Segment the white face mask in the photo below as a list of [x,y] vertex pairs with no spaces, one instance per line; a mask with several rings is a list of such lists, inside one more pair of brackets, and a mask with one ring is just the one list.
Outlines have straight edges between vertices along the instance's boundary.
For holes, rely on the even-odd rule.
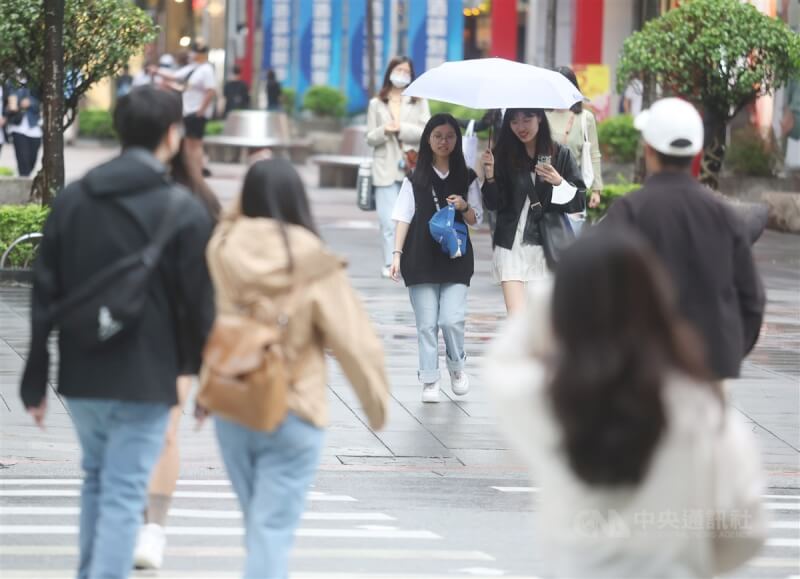
[[397,88],[404,88],[410,84],[411,80],[409,75],[399,72],[395,72],[390,75],[390,82]]

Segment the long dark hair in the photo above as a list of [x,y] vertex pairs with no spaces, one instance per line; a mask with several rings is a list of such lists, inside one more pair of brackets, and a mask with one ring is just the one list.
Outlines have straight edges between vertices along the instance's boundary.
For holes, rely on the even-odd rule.
[[218,221],[221,213],[221,205],[217,197],[207,184],[202,174],[202,166],[197,162],[191,159],[187,153],[184,140],[182,140],[179,152],[173,158],[171,162],[170,172],[174,181],[188,188],[203,204],[214,221]]
[[[404,63],[408,63],[410,70],[410,76],[412,83],[415,78],[414,64],[408,56],[396,56],[391,59],[386,68],[384,75],[382,86],[378,95],[379,99],[385,103],[388,103],[390,92],[393,86],[390,80],[391,74],[397,66]],[[415,97],[411,97],[411,102],[416,103],[418,99]]]
[[[570,67],[562,66],[555,69],[570,81],[574,85],[576,89],[580,92],[579,84],[576,76],[573,70]],[[581,114],[583,110],[583,101],[578,101],[569,109],[575,114]]]
[[319,235],[310,210],[310,206],[304,185],[298,173],[289,161],[282,159],[270,159],[257,162],[251,166],[245,177],[241,197],[241,213],[245,216],[253,218],[269,218],[278,222],[287,252],[289,269],[293,269],[294,263],[285,224],[292,224],[302,227],[319,237]]
[[453,188],[452,192],[466,196],[469,176],[462,148],[462,139],[460,126],[452,115],[445,113],[440,113],[431,117],[424,129],[420,142],[416,167],[411,179],[414,189],[420,191],[428,190],[432,187],[434,155],[430,143],[430,138],[434,129],[446,124],[452,127],[456,135],[455,147],[449,157],[449,173]]
[[543,109],[506,109],[494,154],[501,172],[509,173],[513,170],[523,169],[527,171],[529,167],[528,155],[525,146],[514,133],[511,128],[511,122],[516,115],[523,115],[527,117],[535,116],[539,117],[539,127],[536,139],[536,155],[554,155],[555,147],[552,138],[549,123]]
[[710,388],[719,388],[710,381],[699,340],[677,312],[667,277],[654,254],[640,237],[628,231],[605,231],[580,240],[566,252],[557,268],[553,295],[552,320],[559,351],[549,392],[554,411],[563,431],[563,448],[576,475],[588,484],[605,486],[636,485],[644,478],[654,451],[667,425],[662,393],[665,377],[673,370],[700,380]]

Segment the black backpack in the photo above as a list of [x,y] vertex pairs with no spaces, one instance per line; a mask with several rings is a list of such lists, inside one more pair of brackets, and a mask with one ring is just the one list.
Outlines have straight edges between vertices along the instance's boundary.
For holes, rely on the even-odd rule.
[[143,315],[149,292],[149,286],[159,263],[164,248],[173,235],[176,219],[179,214],[180,196],[170,191],[168,206],[155,233],[149,243],[139,250],[114,262],[91,276],[81,285],[53,306],[50,313],[53,324],[58,328],[62,338],[84,350],[94,350],[116,343],[132,332],[137,326]]

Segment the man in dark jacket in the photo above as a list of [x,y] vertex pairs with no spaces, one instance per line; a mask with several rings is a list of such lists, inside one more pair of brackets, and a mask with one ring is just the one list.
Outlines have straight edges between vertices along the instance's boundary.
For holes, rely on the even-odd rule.
[[681,312],[696,328],[704,340],[709,368],[718,379],[739,377],[741,361],[752,349],[757,341],[764,313],[765,297],[763,286],[755,266],[744,221],[726,204],[693,178],[690,172],[692,159],[702,149],[704,132],[701,117],[689,102],[674,97],[658,101],[634,121],[645,142],[645,156],[649,177],[640,190],[614,203],[604,221],[605,227],[632,226],[649,240],[671,275]]
[[170,408],[177,403],[176,378],[186,365],[184,357],[200,358],[186,346],[201,347],[213,319],[213,295],[203,253],[213,225],[207,212],[189,192],[171,183],[166,174],[166,165],[179,149],[182,130],[182,112],[179,94],[142,86],[119,99],[113,121],[123,147],[122,154],[69,186],[57,196],[45,226],[34,273],[31,347],[21,386],[21,398],[38,425],[43,425],[46,411],[49,357],[47,341],[54,324],[51,317],[53,306],[83,286],[88,278],[144,248],[153,238],[166,214],[173,216],[169,236],[155,272],[147,283],[147,297],[138,323],[118,340],[90,350],[60,335],[58,391],[66,400],[82,449],[82,466],[85,472],[81,503],[79,577],[127,577],[132,567],[134,547],[144,505],[149,477],[163,444]]

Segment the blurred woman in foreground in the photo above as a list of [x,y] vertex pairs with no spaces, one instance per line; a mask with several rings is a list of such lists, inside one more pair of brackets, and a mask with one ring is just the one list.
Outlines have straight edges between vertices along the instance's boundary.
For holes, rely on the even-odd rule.
[[654,254],[636,237],[626,232],[606,232],[578,241],[558,265],[552,290],[540,285],[530,297],[528,310],[512,321],[491,350],[486,372],[506,436],[528,461],[541,489],[538,543],[557,577],[630,578],[706,578],[735,569],[757,553],[764,540],[759,458],[752,435],[736,412],[726,404],[720,384],[708,380],[698,341],[678,315],[667,282]]

